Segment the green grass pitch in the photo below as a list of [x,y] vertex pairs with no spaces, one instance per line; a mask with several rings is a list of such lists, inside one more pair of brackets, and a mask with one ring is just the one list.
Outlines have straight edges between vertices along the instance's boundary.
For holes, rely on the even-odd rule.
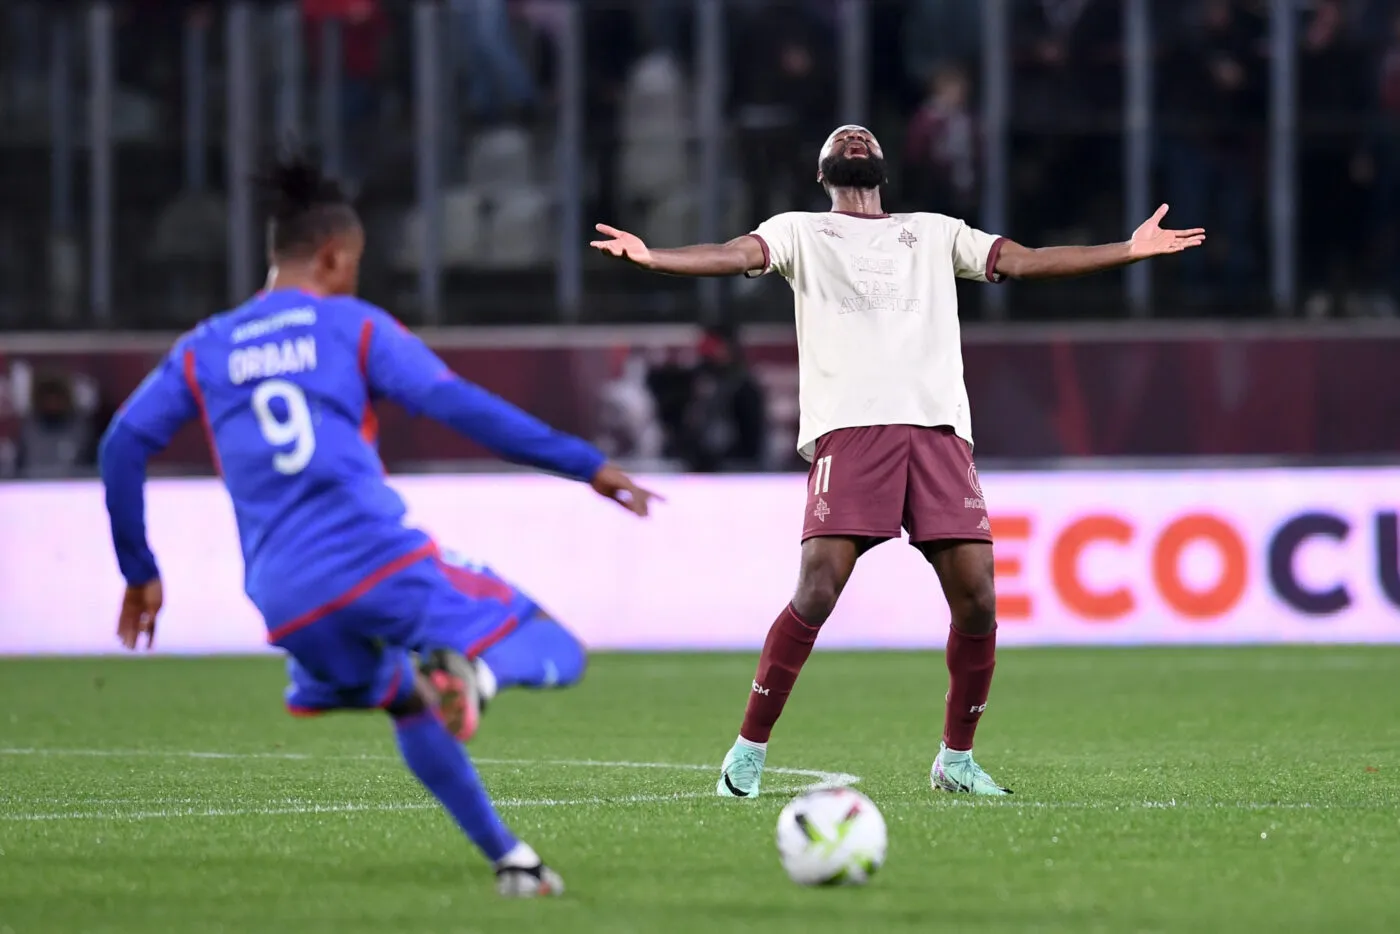
[[770,747],[770,768],[850,773],[885,812],[891,836],[888,864],[867,889],[801,890],[786,881],[773,850],[774,819],[791,791],[812,777],[769,772],[760,801],[713,799],[716,764],[734,737],[752,670],[752,655],[597,656],[583,686],[567,691],[502,695],[471,749],[511,825],[565,875],[571,891],[555,902],[519,903],[496,898],[487,868],[398,763],[388,725],[376,714],[295,721],[281,710],[282,667],[276,659],[53,659],[0,661],[0,924],[2,934],[201,932],[524,932],[629,934],[839,932],[1233,932],[1400,931],[1400,651],[1390,648],[1004,650],[977,748],[980,761],[1018,793],[1010,802],[976,803],[931,793],[926,776],[939,736],[945,674],[939,653],[816,654]]

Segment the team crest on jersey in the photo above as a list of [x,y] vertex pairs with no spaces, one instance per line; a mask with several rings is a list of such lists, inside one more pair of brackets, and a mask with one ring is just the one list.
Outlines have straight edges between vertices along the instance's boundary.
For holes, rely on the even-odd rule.
[[966,509],[973,509],[985,511],[986,507],[985,499],[976,470],[975,464],[970,464],[968,469],[967,478],[971,489],[974,495],[964,499]]
[[981,486],[975,463],[970,463],[967,473],[967,478],[970,486],[977,497],[984,498],[984,494]]
[[824,523],[832,510],[823,498],[819,497],[813,511],[813,515],[820,521]]
[[918,243],[918,238],[910,231],[906,228],[902,228],[897,240],[908,247],[912,250],[915,243]]

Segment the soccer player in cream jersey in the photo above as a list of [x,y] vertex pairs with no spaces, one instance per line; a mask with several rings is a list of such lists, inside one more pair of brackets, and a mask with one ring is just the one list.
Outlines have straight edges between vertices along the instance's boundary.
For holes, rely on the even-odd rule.
[[833,199],[829,213],[781,213],[730,242],[654,250],[630,233],[600,224],[594,248],[654,272],[691,276],[781,274],[793,288],[799,351],[800,452],[811,463],[799,574],[795,594],[771,626],[760,657],[738,739],[723,761],[717,792],[724,797],[757,796],[770,734],[820,631],[862,553],[905,530],[940,580],[952,616],[945,657],[950,676],[942,741],[930,772],[933,788],[982,795],[1009,794],[972,757],[974,732],[987,704],[994,666],[996,632],[992,537],[985,500],[974,467],[969,403],[963,379],[955,277],[993,283],[1008,278],[1058,278],[1103,271],[1201,245],[1205,231],[1163,229],[1164,204],[1123,243],[1034,249],[975,229],[961,220],[933,213],[886,214],[880,196],[887,173],[880,144],[869,130],[845,125],[832,132],[819,154],[817,179]]

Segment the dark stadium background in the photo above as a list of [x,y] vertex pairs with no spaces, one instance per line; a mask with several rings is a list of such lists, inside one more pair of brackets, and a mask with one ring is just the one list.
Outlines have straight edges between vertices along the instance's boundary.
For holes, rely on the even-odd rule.
[[[1400,459],[1400,0],[3,0],[0,4],[0,933],[326,931],[885,932],[1378,931],[1400,930],[1394,886],[1400,735],[1400,549],[1395,518]],[[156,658],[120,658],[112,632],[121,591],[94,467],[98,437],[118,406],[185,328],[254,294],[266,274],[251,175],[286,143],[308,150],[351,185],[370,238],[361,291],[417,331],[460,372],[553,423],[592,439],[671,498],[645,526],[555,480],[518,478],[446,429],[384,409],[382,458],[423,521],[539,596],[600,651],[577,689],[502,695],[470,749],[500,806],[569,879],[571,895],[552,905],[500,905],[485,872],[396,761],[383,723],[365,716],[293,722],[281,709],[284,675],[245,599],[230,514],[195,425],[152,468],[152,541],[170,575]],[[601,220],[663,246],[733,238],[777,211],[827,209],[814,175],[820,141],[848,121],[871,127],[889,159],[888,210],[947,212],[1031,246],[1121,241],[1163,201],[1169,227],[1208,229],[1205,248],[1079,281],[960,287],[966,378],[997,551],[1002,647],[977,758],[1018,792],[1009,807],[930,798],[927,777],[944,700],[944,602],[914,551],[889,544],[863,561],[776,734],[760,801],[719,802],[712,786],[766,631],[796,572],[803,464],[794,455],[798,378],[790,292],[779,278],[700,283],[648,275],[595,255],[586,244]],[[834,774],[873,797],[891,826],[890,862],[866,891],[807,892],[788,885],[772,852],[772,821],[791,794]]]

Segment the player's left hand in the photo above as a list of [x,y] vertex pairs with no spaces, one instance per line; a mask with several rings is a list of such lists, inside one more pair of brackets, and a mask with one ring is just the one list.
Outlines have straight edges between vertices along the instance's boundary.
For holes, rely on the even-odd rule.
[[649,505],[652,500],[663,503],[664,499],[657,494],[637,485],[633,479],[613,464],[605,464],[595,475],[590,483],[591,487],[601,495],[618,503],[639,517],[646,517],[649,513]]
[[1137,228],[1129,243],[1129,253],[1132,258],[1137,259],[1178,252],[1201,245],[1205,239],[1205,232],[1203,228],[1184,230],[1163,229],[1159,224],[1169,209],[1167,204],[1162,204],[1150,218]]
[[136,650],[141,634],[146,635],[146,649],[150,649],[153,644],[157,616],[163,605],[163,590],[161,580],[157,578],[138,586],[128,586],[124,594],[119,617],[117,633],[124,647],[130,650]]

